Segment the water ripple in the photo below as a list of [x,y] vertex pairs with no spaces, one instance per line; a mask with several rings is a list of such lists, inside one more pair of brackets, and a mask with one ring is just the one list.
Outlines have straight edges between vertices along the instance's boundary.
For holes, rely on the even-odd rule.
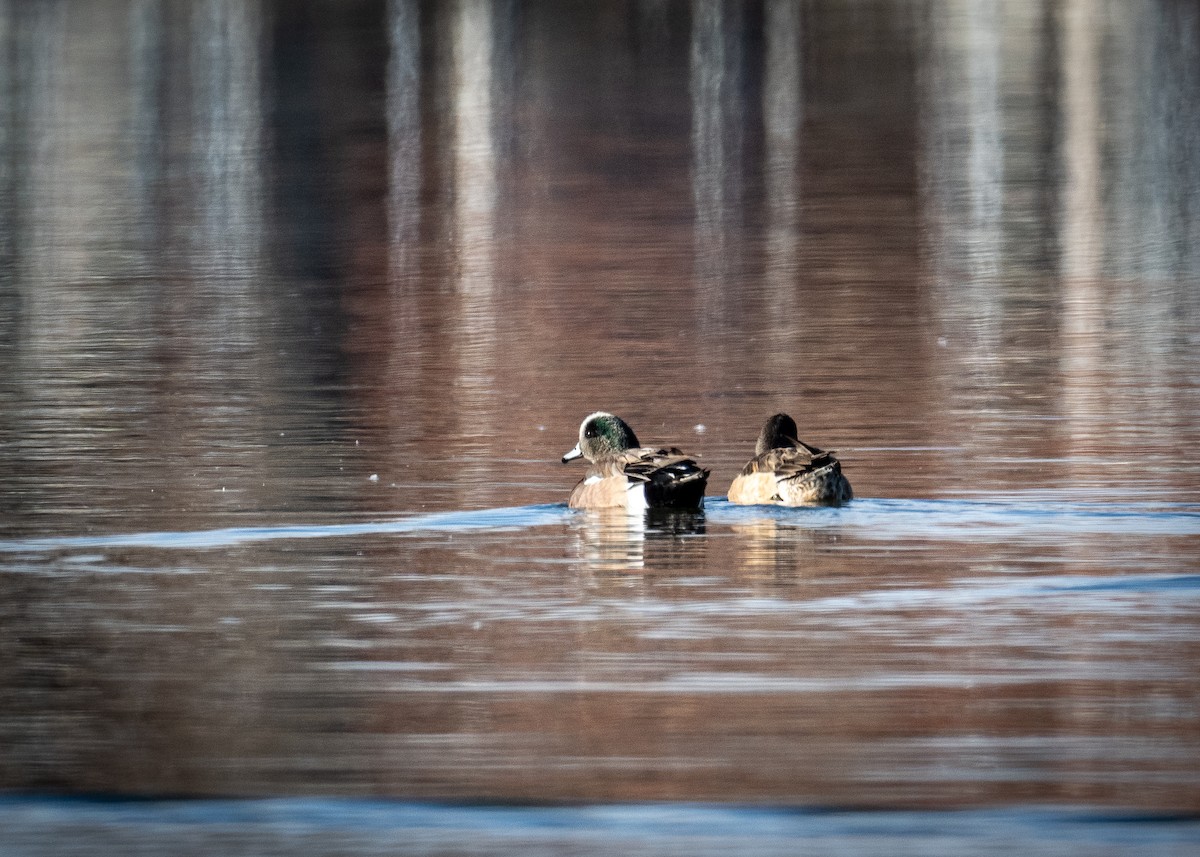
[[707,515],[710,522],[735,524],[767,519],[779,524],[813,529],[832,528],[853,530],[855,535],[869,539],[893,540],[978,538],[1035,539],[1073,534],[1168,536],[1200,536],[1200,504],[1156,502],[1115,503],[1095,502],[1055,502],[1018,498],[1001,500],[928,499],[858,499],[841,508],[793,508],[736,506],[720,499],[708,501]]
[[105,843],[139,851],[141,846],[171,841],[178,845],[234,847],[256,845],[273,853],[290,842],[296,851],[318,854],[344,853],[344,846],[385,847],[388,853],[414,853],[637,854],[686,853],[698,855],[738,853],[760,855],[795,854],[799,843],[863,854],[921,855],[1028,853],[1080,856],[1101,853],[1175,854],[1200,843],[1200,821],[1195,815],[1086,809],[1067,806],[987,809],[881,811],[811,807],[718,805],[693,803],[588,804],[577,806],[445,803],[323,798],[172,800],[128,800],[12,796],[0,799],[0,821],[27,853],[53,853],[54,848],[83,845],[99,826]]
[[69,549],[127,547],[172,549],[224,548],[246,543],[299,539],[334,538],[369,535],[390,535],[437,531],[498,530],[524,529],[559,522],[565,518],[566,506],[559,504],[540,505],[418,515],[389,521],[330,525],[299,525],[267,527],[239,527],[194,531],[169,531],[97,536],[62,537],[0,541],[0,552],[31,552]]

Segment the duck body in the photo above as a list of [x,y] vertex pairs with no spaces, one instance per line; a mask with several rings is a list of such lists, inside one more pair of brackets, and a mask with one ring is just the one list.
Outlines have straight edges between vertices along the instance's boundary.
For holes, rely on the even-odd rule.
[[648,448],[640,446],[631,428],[617,416],[604,412],[597,412],[588,416],[580,426],[579,443],[561,459],[565,463],[580,457],[586,458],[590,465],[582,480],[573,489],[568,504],[571,508],[584,509],[624,508],[631,513],[652,509],[698,509],[702,507],[709,471],[701,467],[689,456],[677,448]]
[[852,487],[842,472],[841,464],[833,454],[798,440],[795,422],[787,414],[777,414],[768,420],[759,437],[756,447],[756,454],[733,481],[727,495],[730,503],[750,505],[778,505],[787,506],[840,505],[853,499]]

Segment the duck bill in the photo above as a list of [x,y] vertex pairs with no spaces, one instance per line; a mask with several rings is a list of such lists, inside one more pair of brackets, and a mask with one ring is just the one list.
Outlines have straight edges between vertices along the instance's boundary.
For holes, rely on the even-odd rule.
[[565,464],[575,459],[582,457],[582,453],[578,444],[574,448],[562,456],[561,462]]

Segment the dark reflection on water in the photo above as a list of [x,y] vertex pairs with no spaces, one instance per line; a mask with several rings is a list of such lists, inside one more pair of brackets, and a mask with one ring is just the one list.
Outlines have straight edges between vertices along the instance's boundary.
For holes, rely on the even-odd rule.
[[[130,793],[709,800],[872,806],[1061,802],[1200,811],[1198,563],[1200,540],[1200,13],[1175,2],[679,3],[245,3],[112,3],[0,3],[0,699],[0,789]],[[704,514],[648,520],[570,513],[562,505],[578,473],[556,464],[585,414],[602,406],[623,414],[646,442],[683,445],[714,471]],[[794,413],[807,440],[838,451],[861,499],[842,509],[741,509],[720,500],[768,413]]]

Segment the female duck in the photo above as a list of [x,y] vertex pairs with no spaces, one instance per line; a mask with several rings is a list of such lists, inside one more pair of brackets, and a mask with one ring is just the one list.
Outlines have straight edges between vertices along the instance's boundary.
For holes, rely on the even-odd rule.
[[584,477],[570,494],[569,507],[585,509],[622,508],[635,512],[653,508],[701,509],[709,472],[677,448],[642,448],[630,425],[611,413],[595,412],[581,422],[578,444],[562,457],[563,464],[580,457],[586,458],[591,464]]
[[851,485],[842,473],[840,462],[832,454],[798,440],[796,423],[789,415],[781,413],[773,416],[766,422],[757,441],[755,455],[734,480],[728,492],[728,501],[739,504],[766,504],[790,506],[839,505],[853,499]]

